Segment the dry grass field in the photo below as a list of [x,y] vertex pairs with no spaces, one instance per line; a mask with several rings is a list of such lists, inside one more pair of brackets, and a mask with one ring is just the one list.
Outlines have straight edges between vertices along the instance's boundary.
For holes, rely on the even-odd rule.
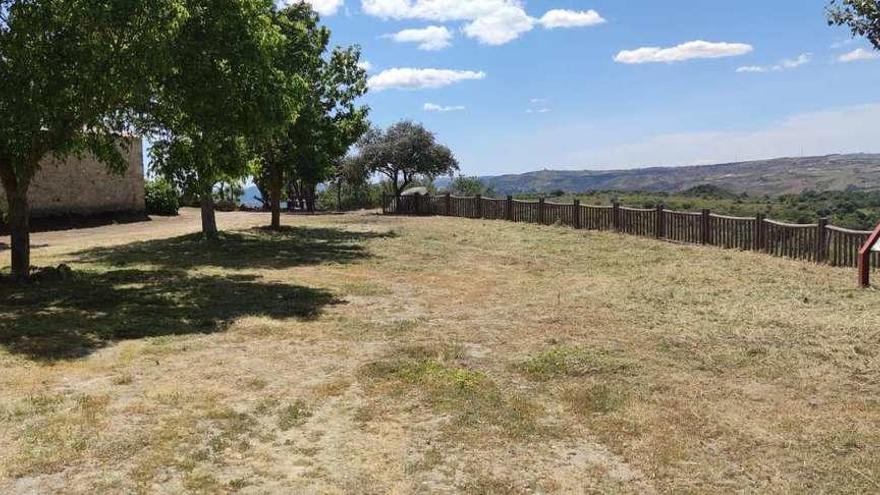
[[215,244],[198,241],[196,212],[188,211],[180,218],[34,236],[36,265],[67,263],[75,270],[72,280],[38,282],[27,288],[0,289],[0,493],[581,493],[880,492],[880,299],[877,292],[854,290],[854,272],[760,255],[672,244],[613,234],[498,222],[435,218],[394,218],[363,214],[285,218],[286,230],[274,234],[255,227],[269,220],[262,214],[222,214],[223,241]]

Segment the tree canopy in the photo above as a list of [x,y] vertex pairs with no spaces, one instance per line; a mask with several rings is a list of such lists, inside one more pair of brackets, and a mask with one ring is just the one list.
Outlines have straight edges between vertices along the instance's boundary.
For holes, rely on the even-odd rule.
[[371,129],[359,140],[357,159],[365,169],[373,173],[379,173],[388,179],[393,195],[398,196],[419,177],[432,180],[437,177],[453,173],[459,169],[458,161],[449,148],[437,142],[434,134],[420,124],[404,120],[390,126],[387,130]]
[[42,160],[51,154],[59,158],[89,152],[111,169],[120,170],[126,165],[119,148],[127,143],[120,138],[131,132],[136,113],[146,108],[151,96],[149,81],[162,64],[162,55],[175,37],[179,25],[186,17],[186,11],[180,0],[132,0],[125,2],[110,0],[0,0],[0,178],[7,197],[9,222],[12,238],[12,272],[16,279],[27,279],[30,269],[28,190]]
[[863,36],[871,42],[876,49],[880,49],[880,1],[874,0],[832,0],[828,9],[828,20],[830,25],[849,26],[854,36]]
[[269,194],[272,211],[272,227],[280,227],[280,202],[284,183],[295,183],[296,188],[313,193],[317,184],[333,177],[336,166],[345,155],[350,147],[368,128],[368,107],[356,105],[356,100],[367,92],[366,72],[359,66],[360,48],[356,46],[343,48],[337,47],[328,53],[330,33],[327,28],[319,25],[320,18],[307,3],[295,3],[276,14],[275,21],[291,47],[277,60],[280,71],[297,73],[303,84],[303,102],[296,117],[262,146],[262,169],[256,179],[263,182],[260,187]]
[[[213,188],[221,179],[236,179],[251,173],[253,147],[274,133],[297,114],[304,92],[302,81],[293,70],[283,71],[276,62],[295,48],[274,20],[275,12],[272,0],[185,0],[189,12],[166,56],[167,66],[155,76],[156,96],[151,112],[158,139],[152,150],[157,171],[186,190],[197,191],[201,201],[203,234],[214,238],[217,233],[213,202]],[[293,26],[294,31],[303,27]]]

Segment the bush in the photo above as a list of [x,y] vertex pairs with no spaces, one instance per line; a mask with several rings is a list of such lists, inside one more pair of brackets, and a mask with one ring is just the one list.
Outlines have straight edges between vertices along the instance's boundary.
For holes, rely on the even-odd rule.
[[160,179],[148,181],[146,184],[146,192],[145,196],[147,213],[152,215],[169,216],[177,215],[180,206],[179,202],[178,193],[175,187],[167,181]]

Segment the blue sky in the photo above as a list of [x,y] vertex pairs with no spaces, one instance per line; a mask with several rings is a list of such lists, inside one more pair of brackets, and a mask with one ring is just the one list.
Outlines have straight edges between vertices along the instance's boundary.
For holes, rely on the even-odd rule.
[[852,39],[845,29],[827,27],[824,15],[825,0],[739,0],[735,2],[682,0],[308,0],[324,13],[323,21],[333,29],[333,44],[361,44],[370,69],[372,91],[364,100],[372,107],[371,120],[382,127],[403,118],[421,121],[456,152],[465,174],[495,174],[549,168],[605,169],[652,165],[681,165],[763,158],[775,156],[880,150],[880,98],[876,90],[880,76],[880,61],[865,41]]

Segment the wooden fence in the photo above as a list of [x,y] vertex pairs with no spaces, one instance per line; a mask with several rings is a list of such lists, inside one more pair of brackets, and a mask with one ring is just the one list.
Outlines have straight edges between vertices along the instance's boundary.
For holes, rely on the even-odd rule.
[[[624,207],[616,203],[612,206],[595,206],[581,205],[578,200],[568,204],[549,202],[544,200],[528,201],[476,197],[434,196],[414,196],[382,197],[383,213],[406,215],[433,215],[569,226],[578,229],[605,230],[684,243],[710,245],[729,249],[750,250],[777,256],[845,267],[857,267],[859,249],[867,240],[872,232],[846,229],[830,225],[824,218],[813,224],[791,224],[768,219],[760,214],[753,217],[738,217],[713,214],[708,209],[698,213],[667,210],[662,207],[647,209]],[[872,269],[880,269],[880,253],[873,253],[871,260]]]

